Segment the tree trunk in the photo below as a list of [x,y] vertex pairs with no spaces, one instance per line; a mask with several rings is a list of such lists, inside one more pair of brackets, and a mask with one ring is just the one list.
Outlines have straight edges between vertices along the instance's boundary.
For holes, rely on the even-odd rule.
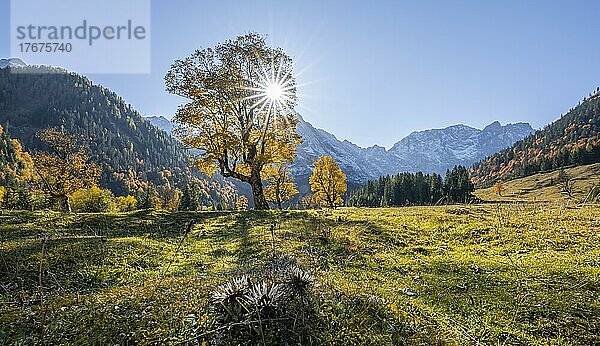
[[61,212],[70,213],[72,212],[70,202],[69,204],[68,196],[64,195],[60,196],[56,196],[57,200],[59,209]]
[[264,195],[262,181],[260,177],[260,173],[255,173],[253,172],[250,179],[250,184],[252,188],[254,205],[254,210],[268,210],[269,206],[267,201]]

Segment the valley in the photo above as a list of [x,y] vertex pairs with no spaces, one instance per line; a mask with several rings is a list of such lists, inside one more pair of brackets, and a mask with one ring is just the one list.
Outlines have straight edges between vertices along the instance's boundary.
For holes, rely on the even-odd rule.
[[[39,62],[43,54],[0,59],[0,345],[537,345],[579,346],[600,345],[600,87],[592,88],[595,57],[594,28],[574,28],[595,21],[583,15],[598,11],[578,10],[567,28],[564,16],[544,18],[551,28],[529,19],[548,14],[542,3],[519,13],[524,3],[503,14],[525,21],[514,27],[495,6],[486,14],[456,3],[422,7],[423,19],[409,11],[420,2],[380,2],[357,8],[358,2],[319,2],[313,14],[301,10],[316,5],[308,1],[287,9],[301,19],[275,17],[274,7],[289,7],[288,2],[226,4],[220,17],[216,2],[182,2],[176,6],[147,1],[148,36],[131,54],[148,50],[149,73],[97,73]],[[130,40],[116,48],[100,34],[96,47],[112,47],[87,57],[84,62],[127,62]],[[106,7],[107,1],[94,4],[109,11],[111,19],[140,13],[132,3],[130,8]],[[295,27],[302,44],[314,44],[318,49],[300,49],[286,30]],[[558,28],[565,44],[544,36]],[[378,20],[387,13],[406,18],[385,23]],[[449,13],[462,19],[450,27],[443,20]],[[330,8],[334,10],[320,23],[312,18]],[[362,147],[355,144],[379,142],[391,145]],[[357,16],[339,21],[352,7]],[[322,31],[308,39],[312,26]],[[273,27],[261,34],[265,21]],[[150,21],[164,24],[150,30]]]
[[[499,122],[495,122],[480,130],[462,124],[440,129],[434,129],[414,132],[399,141],[389,150],[376,145],[367,148],[363,148],[347,140],[340,140],[333,134],[315,127],[297,114],[298,120],[297,132],[304,140],[298,147],[295,161],[292,166],[292,172],[299,182],[303,192],[308,192],[308,177],[312,171],[312,163],[322,155],[333,156],[347,174],[349,182],[357,186],[381,176],[403,172],[415,172],[419,171],[444,175],[448,169],[452,169],[456,165],[469,166],[509,146],[535,132],[528,123],[507,124],[503,126]],[[161,115],[144,118],[157,127],[168,133],[172,133],[173,123]]]

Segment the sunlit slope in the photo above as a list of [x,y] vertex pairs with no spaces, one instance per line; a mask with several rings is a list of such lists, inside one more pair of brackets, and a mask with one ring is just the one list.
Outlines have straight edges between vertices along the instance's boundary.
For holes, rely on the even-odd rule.
[[540,173],[530,176],[509,181],[503,183],[504,191],[501,196],[497,195],[492,187],[475,191],[475,195],[483,200],[488,201],[568,201],[580,202],[585,200],[593,187],[600,188],[600,163],[593,164],[565,169],[568,176],[572,178],[573,182],[573,190],[572,197],[561,191],[561,185],[558,179],[559,170],[544,173]]

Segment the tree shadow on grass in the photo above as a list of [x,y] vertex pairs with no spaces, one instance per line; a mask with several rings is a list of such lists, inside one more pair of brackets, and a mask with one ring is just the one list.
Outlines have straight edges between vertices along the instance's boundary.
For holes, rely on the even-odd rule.
[[[33,294],[39,290],[40,274],[42,278],[44,290],[50,293],[57,291],[64,293],[74,292],[84,289],[92,289],[96,284],[94,278],[85,274],[86,270],[100,263],[101,249],[101,240],[89,237],[85,238],[77,237],[63,237],[54,239],[32,239],[24,244],[19,244],[9,250],[1,249],[0,254],[0,272],[3,272],[1,283],[4,287],[9,287],[6,291],[8,295],[26,292]],[[11,288],[16,291],[11,292]]]
[[205,220],[230,214],[226,212],[160,212],[148,210],[138,211],[138,212],[123,214],[83,214],[68,224],[65,230],[71,232],[87,234],[91,232],[109,237],[132,237],[141,236],[153,239],[159,239],[179,237],[184,233],[189,222],[194,221],[195,225],[202,224]]
[[[226,215],[225,213],[165,213],[146,211],[127,214],[80,214],[66,215],[62,218],[50,218],[46,224],[35,224],[35,219],[27,217],[27,226],[14,232],[3,232],[0,250],[0,282],[13,290],[27,290],[33,292],[37,291],[41,264],[43,277],[48,271],[54,275],[54,283],[44,285],[48,295],[57,290],[63,292],[79,292],[82,288],[87,292],[112,286],[120,282],[127,284],[127,280],[118,275],[145,277],[142,271],[158,272],[170,258],[164,255],[165,251],[170,251],[185,234],[188,223],[193,219],[198,225],[210,218]],[[124,273],[128,268],[134,268],[135,273]]]
[[12,211],[0,210],[0,224],[5,225],[20,225],[24,223],[33,222],[39,218],[39,213],[28,211]]
[[[318,215],[302,211],[284,212],[251,212],[238,214],[232,226],[222,230],[203,233],[202,239],[207,241],[214,248],[208,254],[217,258],[228,258],[235,257],[235,265],[229,269],[230,274],[235,274],[239,275],[258,271],[283,257],[293,257],[295,261],[300,261],[309,266],[314,270],[326,269],[330,266],[346,265],[362,269],[374,254],[375,250],[369,247],[354,248],[351,240],[334,233],[341,228],[347,228],[361,231],[366,238],[384,232],[373,224],[367,221],[356,221],[334,220]],[[238,244],[235,249],[225,248],[232,244]]]
[[[268,212],[261,212],[256,211],[236,214],[232,214],[232,223],[219,229],[203,231],[198,239],[200,240],[207,241],[211,249],[208,254],[216,260],[220,260],[226,257],[234,257],[235,265],[227,271],[235,273],[241,273],[251,266],[259,263],[261,258],[268,249],[269,244],[265,244],[257,237],[262,230],[266,232],[269,224],[272,219],[272,215]],[[230,249],[232,244],[236,244],[234,249]]]
[[[19,287],[33,291],[37,288],[42,242],[46,235],[50,235],[44,247],[44,259],[43,270],[56,274],[56,284],[47,288],[49,295],[54,290],[77,292],[83,289],[90,292],[116,285],[132,283],[124,279],[130,275],[124,272],[128,267],[121,264],[125,262],[141,271],[137,277],[144,279],[143,271],[156,272],[167,265],[168,260],[176,263],[182,259],[180,254],[168,252],[168,257],[163,254],[164,243],[168,243],[171,250],[181,243],[180,253],[184,251],[188,241],[201,240],[207,241],[211,249],[205,253],[217,261],[222,257],[233,257],[233,266],[228,266],[228,271],[242,273],[259,269],[276,256],[297,255],[280,246],[280,241],[286,237],[318,247],[326,255],[327,263],[334,263],[352,255],[355,259],[361,257],[347,249],[350,244],[342,239],[320,239],[318,235],[310,233],[314,222],[323,223],[327,227],[340,227],[340,223],[303,212],[288,212],[254,211],[239,213],[207,212],[188,212],[174,213],[146,211],[123,214],[76,214],[68,216],[50,218],[46,225],[38,224],[28,216],[28,228],[6,242],[0,250],[1,257],[0,270],[5,274],[7,285],[19,277]],[[192,234],[185,234],[187,225],[193,219],[196,225]],[[130,254],[134,254],[133,258],[143,258],[147,252],[147,257],[140,263],[131,263]],[[95,269],[102,272],[109,269],[112,274],[96,277]],[[276,226],[274,244],[270,230],[272,225]],[[158,243],[143,244],[144,238]],[[217,227],[204,227],[215,222]],[[174,271],[165,275],[180,275]],[[349,225],[354,228],[357,222]],[[190,268],[185,270],[203,270]],[[128,238],[131,242],[123,243]]]

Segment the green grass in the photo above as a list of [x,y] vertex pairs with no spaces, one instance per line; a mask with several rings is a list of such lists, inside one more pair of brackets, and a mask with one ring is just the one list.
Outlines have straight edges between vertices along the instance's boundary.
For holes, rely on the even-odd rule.
[[554,201],[569,201],[580,202],[585,200],[593,187],[600,189],[600,163],[593,164],[564,169],[573,180],[573,192],[571,197],[561,191],[561,187],[558,181],[558,170],[534,175],[505,182],[503,184],[505,191],[501,197],[494,192],[492,187],[475,191],[476,196],[485,201],[516,201],[531,202]]
[[[303,343],[374,345],[396,344],[591,345],[600,343],[600,210],[597,205],[571,206],[553,204],[494,204],[479,206],[465,206],[364,209],[345,208],[333,211],[248,212],[240,213],[189,213],[141,212],[111,215],[97,214],[67,215],[38,212],[5,212],[0,215],[0,344],[176,344],[207,333],[193,342],[215,343],[214,330],[220,327],[209,304],[210,293],[230,278],[243,274],[253,275],[285,255],[312,271],[317,279],[312,337]],[[187,222],[193,218],[197,222],[191,233],[183,237]],[[272,240],[270,225],[276,221],[277,225]],[[39,297],[41,279],[43,298]]]

